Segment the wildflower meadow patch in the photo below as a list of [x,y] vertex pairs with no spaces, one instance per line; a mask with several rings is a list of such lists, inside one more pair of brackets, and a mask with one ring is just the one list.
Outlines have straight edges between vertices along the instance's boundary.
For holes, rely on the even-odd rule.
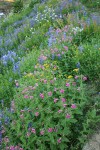
[[67,149],[74,150],[81,150],[89,134],[93,133],[95,129],[99,126],[100,118],[99,119],[100,109],[100,93],[99,89],[100,73],[100,46],[99,42],[100,37],[98,24],[93,21],[89,15],[88,9],[78,1],[70,0],[57,1],[51,0],[36,1],[32,0],[27,3],[19,12],[10,14],[0,22],[0,28],[2,29],[0,32],[0,149],[5,150],[63,150]]

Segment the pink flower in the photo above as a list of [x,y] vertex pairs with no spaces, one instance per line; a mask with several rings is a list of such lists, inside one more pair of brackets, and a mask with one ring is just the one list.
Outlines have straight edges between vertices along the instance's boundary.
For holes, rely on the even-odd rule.
[[20,118],[23,119],[24,117],[23,113],[22,115],[21,113]]
[[80,76],[75,76],[75,79],[78,79],[79,77]]
[[20,86],[19,85],[18,81],[16,84],[16,87]]
[[63,110],[58,110],[58,113],[61,113],[62,111]]
[[44,78],[44,84],[48,83],[47,82],[46,78],[45,80]]
[[36,111],[35,116],[39,116],[39,112],[37,112]]
[[66,46],[64,46],[64,48],[67,52],[68,51],[68,47]]
[[30,132],[27,132],[27,137],[31,136],[30,135]]
[[23,94],[28,91],[28,88],[26,88],[22,91],[22,95]]
[[66,86],[69,87],[70,85],[70,83],[66,83]]
[[25,100],[26,99],[30,97],[27,95],[24,96]]
[[87,79],[87,77],[84,76],[83,79],[85,82]]
[[57,132],[58,131],[57,128],[53,128],[55,129],[52,131]]
[[53,79],[56,81],[56,78]]
[[10,146],[10,150],[14,150],[15,149],[14,146]]
[[48,96],[52,96],[52,92],[50,92],[52,91],[48,92]]
[[32,133],[36,133],[36,131],[33,127],[31,130]]
[[54,102],[55,104],[58,100],[58,98],[54,98]]
[[72,109],[75,109],[76,107],[75,103],[74,105],[73,103],[71,106]]
[[55,82],[52,80],[50,80],[50,83],[53,84]]
[[62,89],[61,88],[60,93],[64,93],[64,89]]
[[71,116],[70,114],[67,114],[66,117],[67,118],[69,119]]
[[30,99],[33,99],[33,96],[29,96]]
[[62,51],[62,56],[64,53],[64,51]]
[[56,141],[59,143],[61,143],[61,138],[60,138]]
[[44,135],[44,130],[41,130],[40,133],[40,135]]
[[64,109],[67,105],[68,104],[63,104]]
[[23,113],[25,111],[26,110],[21,110],[19,111]]
[[7,137],[6,137],[3,139],[5,143],[8,143],[9,142],[9,138]]
[[66,102],[66,99],[65,98],[61,98],[62,102]]
[[57,90],[57,88],[54,88],[55,93]]
[[49,128],[48,131],[49,132],[53,132],[53,128]]
[[76,86],[76,82],[73,82],[72,85],[75,86]]
[[42,93],[40,93],[40,98],[44,99],[44,94]]

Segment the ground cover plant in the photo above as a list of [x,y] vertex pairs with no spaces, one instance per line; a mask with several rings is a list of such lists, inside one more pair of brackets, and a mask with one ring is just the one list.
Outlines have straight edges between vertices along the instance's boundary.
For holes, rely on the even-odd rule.
[[89,134],[93,133],[96,128],[100,125],[100,93],[99,89],[100,75],[100,32],[98,24],[90,17],[87,8],[78,1],[63,0],[63,1],[50,0],[36,1],[33,0],[17,14],[11,14],[0,23],[1,30],[0,33],[0,148],[4,150],[63,150],[67,149],[74,150],[81,150]]

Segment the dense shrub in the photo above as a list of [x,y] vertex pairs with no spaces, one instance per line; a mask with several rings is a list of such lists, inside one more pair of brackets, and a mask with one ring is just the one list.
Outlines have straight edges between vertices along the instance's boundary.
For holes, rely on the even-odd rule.
[[15,0],[14,4],[13,2],[13,7],[14,13],[17,13],[21,11],[23,7],[23,0]]

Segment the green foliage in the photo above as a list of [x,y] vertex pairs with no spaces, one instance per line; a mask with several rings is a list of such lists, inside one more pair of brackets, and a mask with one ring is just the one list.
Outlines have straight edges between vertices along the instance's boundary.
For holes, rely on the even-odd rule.
[[39,3],[41,1],[39,0],[31,0],[30,4],[29,5],[30,8],[33,8],[35,4]]
[[15,0],[14,4],[13,2],[13,7],[14,13],[17,13],[21,11],[23,7],[23,0]]
[[78,56],[79,60],[81,64],[81,68],[80,71],[87,76],[88,76],[89,80],[95,82],[95,81],[99,81],[100,79],[100,64],[99,66],[100,62],[100,58],[99,60],[100,56],[100,51],[98,47],[96,48],[97,47],[92,45],[92,46],[89,44],[87,44],[85,45],[84,46],[83,52],[80,52]]
[[[22,59],[20,62],[20,74],[14,73],[12,70],[13,66],[13,62],[8,62],[7,66],[4,66],[2,62],[0,61],[0,78],[0,99],[4,100],[4,104],[0,100],[0,107],[2,109],[4,116],[0,118],[0,124],[2,120],[2,126],[5,131],[2,135],[3,139],[2,146],[2,150],[13,145],[18,145],[26,150],[31,150],[35,149],[44,150],[63,150],[67,149],[74,150],[78,150],[82,149],[88,135],[93,132],[93,130],[100,121],[99,115],[100,115],[99,107],[100,109],[99,97],[100,65],[100,27],[91,21],[90,25],[86,25],[84,18],[81,13],[77,14],[77,18],[71,13],[73,10],[77,11],[81,6],[80,4],[72,6],[72,4],[64,6],[62,13],[63,17],[59,18],[55,17],[55,9],[59,6],[62,1],[54,0],[47,1],[40,5],[36,5],[41,1],[35,0],[31,0],[29,7],[25,8],[21,11],[23,7],[23,2],[20,0],[14,2],[15,14],[10,16],[3,21],[0,26],[2,30],[0,33],[1,36],[13,33],[15,29],[13,25],[17,20],[19,21],[29,14],[36,6],[38,10],[34,25],[34,19],[31,26],[30,19],[25,21],[26,27],[18,33],[16,39],[13,39],[13,44],[10,49],[16,49],[16,54]],[[5,123],[5,116],[8,116],[10,120],[9,124]],[[16,29],[22,27],[17,21]],[[80,27],[82,22],[84,24],[84,28]],[[7,144],[5,138],[10,139]],[[1,40],[1,44],[5,42]],[[77,63],[81,64],[78,67]],[[17,56],[15,60],[17,63]],[[21,49],[17,49],[18,46]],[[2,56],[2,50],[0,55]],[[7,27],[7,31],[5,31]]]
[[100,4],[99,0],[81,0],[81,2],[87,6],[87,7],[92,8],[100,8]]
[[[18,91],[19,91],[15,96],[15,103],[16,109],[14,113],[11,117],[12,117],[12,120],[16,120],[15,121],[14,125],[13,122],[10,127],[9,134],[10,141],[18,143],[22,143],[23,148],[28,148],[33,149],[37,148],[42,149],[42,148],[47,149],[54,149],[52,148],[58,149],[60,146],[60,149],[68,148],[70,149],[77,147],[77,144],[81,129],[82,130],[83,130],[82,134],[83,136],[88,134],[88,131],[85,129],[88,128],[88,124],[86,118],[86,116],[88,120],[91,115],[89,116],[87,115],[86,110],[84,115],[83,116],[83,111],[85,107],[88,102],[87,98],[85,96],[83,85],[81,81],[81,77],[77,80],[77,84],[76,87],[73,87],[72,82],[74,82],[74,78],[68,81],[70,83],[70,87],[66,87],[65,84],[65,79],[61,80],[57,80],[52,84],[51,84],[49,79],[47,80],[47,84],[43,84],[43,82],[39,82],[39,75],[38,77],[38,87],[35,82],[37,79],[33,78],[27,76],[28,80],[20,80],[20,87]],[[60,99],[65,98],[67,102],[67,105],[63,106],[66,102],[64,104]],[[77,108],[71,108],[71,104],[75,104]],[[80,85],[81,91],[82,92],[80,92],[76,90]],[[27,93],[28,97],[32,96],[32,99],[28,98],[24,98],[26,97],[26,93]],[[60,89],[64,89],[64,93],[60,93]],[[48,96],[48,92],[52,92],[52,96]],[[40,97],[40,93],[44,94],[44,98]],[[56,90],[55,92],[53,87],[57,87],[57,92]],[[28,89],[28,93],[26,91],[24,94],[24,92],[26,88]],[[65,118],[67,117],[65,116],[69,114],[70,114],[69,118]],[[31,88],[35,88],[33,93]],[[43,135],[39,133],[43,130]],[[57,102],[54,102],[55,97],[57,100]],[[84,123],[84,131],[83,128],[83,121]],[[81,148],[82,144],[81,146],[79,145],[78,147]],[[61,142],[57,142],[58,139]],[[28,107],[25,109],[26,105]],[[48,130],[50,130],[51,129],[50,133]],[[46,75],[45,73],[45,77],[46,79]],[[61,112],[57,111],[61,110]],[[33,128],[33,132],[32,134],[32,130]],[[73,97],[73,99],[70,98]],[[36,115],[37,112],[37,117]],[[72,143],[73,140],[73,145]]]

